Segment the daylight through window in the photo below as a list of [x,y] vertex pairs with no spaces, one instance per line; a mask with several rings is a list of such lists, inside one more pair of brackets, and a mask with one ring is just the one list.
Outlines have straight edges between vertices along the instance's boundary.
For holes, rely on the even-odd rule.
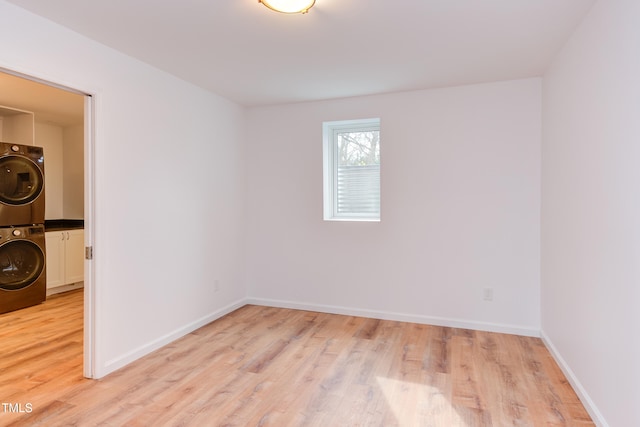
[[366,119],[331,122],[324,122],[323,127],[324,161],[324,220],[380,221],[380,119]]

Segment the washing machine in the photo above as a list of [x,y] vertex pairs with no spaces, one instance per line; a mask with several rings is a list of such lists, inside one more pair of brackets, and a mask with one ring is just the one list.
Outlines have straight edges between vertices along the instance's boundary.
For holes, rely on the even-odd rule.
[[0,314],[38,304],[46,300],[46,269],[45,258],[46,250],[45,242],[44,225],[36,225],[32,226],[8,227],[0,228]]
[[0,142],[0,227],[33,224],[43,224],[45,212],[44,169],[44,156],[42,147]]

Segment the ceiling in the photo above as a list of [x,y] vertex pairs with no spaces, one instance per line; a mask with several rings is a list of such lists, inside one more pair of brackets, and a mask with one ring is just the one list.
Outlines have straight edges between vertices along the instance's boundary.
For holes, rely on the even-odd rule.
[[84,96],[15,76],[10,74],[0,73],[0,106],[10,107],[35,113],[36,121],[52,123],[63,127],[82,124],[84,117]]
[[316,4],[306,15],[289,15],[276,13],[259,4],[257,0],[118,0],[102,1],[72,0],[7,0],[12,3],[63,25],[102,43],[243,105],[250,106],[315,100],[461,85],[541,76],[555,54],[563,45],[596,0],[316,0]]

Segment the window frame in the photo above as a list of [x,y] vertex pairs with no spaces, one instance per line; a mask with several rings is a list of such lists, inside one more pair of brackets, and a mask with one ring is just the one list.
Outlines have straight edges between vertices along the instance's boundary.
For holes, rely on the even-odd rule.
[[338,164],[337,133],[352,132],[381,131],[380,118],[369,118],[367,119],[360,119],[323,122],[323,217],[325,221],[354,221],[379,222],[381,217],[381,207],[377,213],[341,213],[337,212],[338,200],[337,184]]

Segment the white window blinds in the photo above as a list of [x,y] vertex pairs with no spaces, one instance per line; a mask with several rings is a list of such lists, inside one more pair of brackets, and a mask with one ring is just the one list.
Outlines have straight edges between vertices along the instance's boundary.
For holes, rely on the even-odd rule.
[[330,122],[324,123],[325,208],[325,220],[379,220],[380,216],[380,131],[379,118],[353,121]]

